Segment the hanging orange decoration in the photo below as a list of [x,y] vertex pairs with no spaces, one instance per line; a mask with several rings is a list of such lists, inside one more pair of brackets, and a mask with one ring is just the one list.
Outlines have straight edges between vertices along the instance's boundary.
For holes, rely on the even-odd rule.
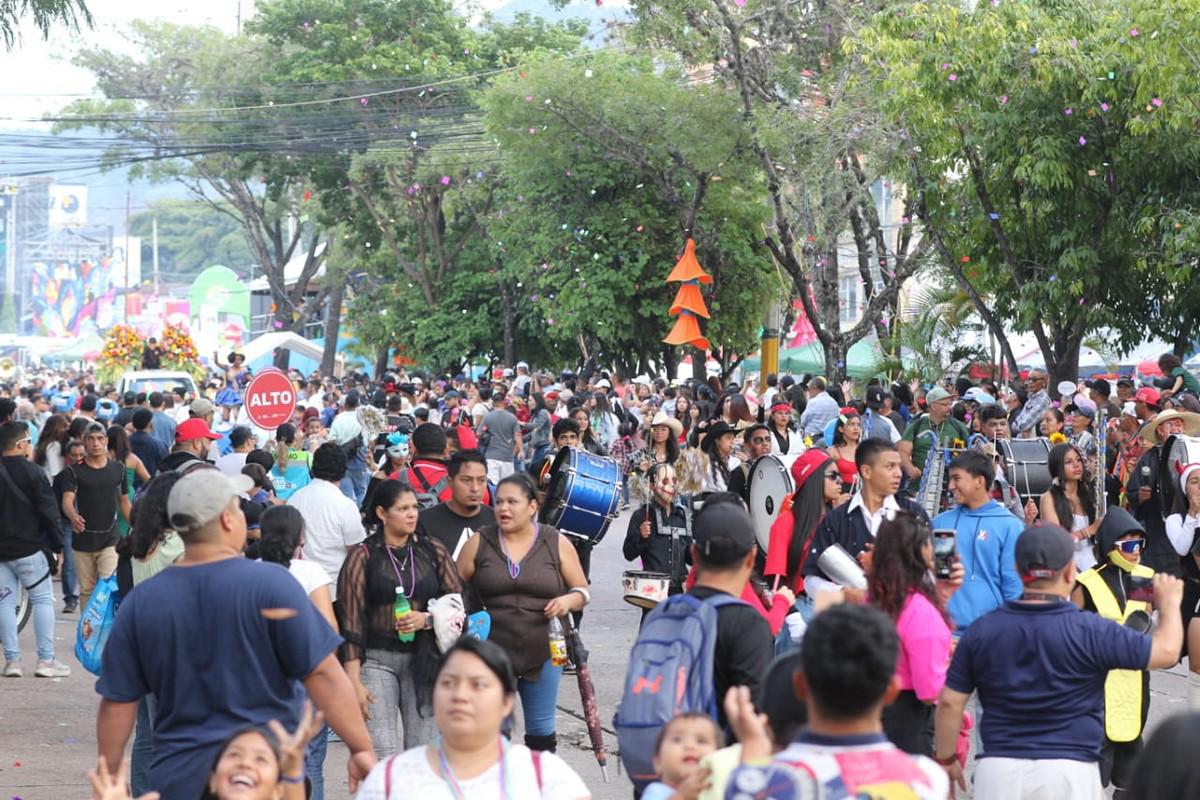
[[665,281],[681,283],[668,314],[678,318],[664,342],[673,345],[690,344],[702,350],[709,350],[710,343],[701,330],[699,317],[710,318],[699,284],[712,284],[712,277],[705,272],[695,257],[695,242],[690,237],[686,242],[684,252]]

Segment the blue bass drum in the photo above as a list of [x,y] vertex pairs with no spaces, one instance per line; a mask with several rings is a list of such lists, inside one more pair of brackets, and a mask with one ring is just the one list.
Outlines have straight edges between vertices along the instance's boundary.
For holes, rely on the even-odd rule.
[[597,456],[581,449],[563,447],[558,453],[551,468],[542,514],[542,521],[555,527],[565,534],[587,540],[594,546],[602,540],[612,520],[617,516],[622,494],[622,467],[616,460]]

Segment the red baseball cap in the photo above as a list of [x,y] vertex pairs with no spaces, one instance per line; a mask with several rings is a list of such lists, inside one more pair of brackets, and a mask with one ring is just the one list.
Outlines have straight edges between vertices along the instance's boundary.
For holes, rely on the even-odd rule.
[[828,454],[818,448],[810,448],[794,461],[790,470],[797,492],[812,474],[818,470],[822,465],[831,460]]
[[1135,402],[1142,402],[1148,405],[1161,406],[1161,397],[1160,393],[1156,388],[1150,387],[1143,387],[1137,391],[1134,397]]
[[199,418],[191,418],[178,425],[176,432],[176,441],[181,442],[188,441],[200,438],[206,438],[212,440],[219,440],[221,436],[211,431],[205,421]]

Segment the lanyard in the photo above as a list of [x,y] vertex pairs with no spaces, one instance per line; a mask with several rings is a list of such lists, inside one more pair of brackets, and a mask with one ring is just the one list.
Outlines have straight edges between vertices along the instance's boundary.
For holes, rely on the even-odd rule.
[[[391,546],[384,543],[384,549],[388,556],[400,587],[404,591],[406,596],[410,598],[415,590],[415,560],[413,557],[411,538],[407,546],[407,552],[403,564],[398,565],[395,556],[393,555]],[[401,569],[405,565],[410,566],[411,586],[407,591],[404,586]]]
[[[455,800],[466,800],[466,794],[453,772],[439,738],[437,747],[441,777],[447,786]],[[507,750],[504,737],[499,736],[499,781],[500,799],[504,800],[510,796],[508,792],[506,762]]]
[[[510,555],[502,532],[497,532],[501,550],[506,560],[510,577],[514,581],[519,578],[521,570],[521,561],[514,561]],[[537,544],[540,533],[540,526],[536,526],[533,542],[526,556],[532,553]]]

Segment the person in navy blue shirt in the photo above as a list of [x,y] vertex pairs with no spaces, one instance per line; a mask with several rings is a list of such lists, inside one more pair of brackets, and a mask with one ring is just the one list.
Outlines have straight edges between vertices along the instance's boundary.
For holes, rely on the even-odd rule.
[[101,676],[95,687],[101,698],[97,724],[99,752],[114,773],[120,766],[141,698],[152,693],[157,702],[154,724],[155,751],[148,782],[166,800],[193,800],[200,795],[218,749],[232,733],[247,726],[263,727],[275,719],[289,729],[296,727],[307,694],[350,749],[349,769],[351,792],[377,761],[351,683],[334,654],[341,641],[313,605],[298,582],[282,566],[243,559],[247,527],[238,499],[253,483],[246,475],[226,476],[212,467],[199,467],[177,481],[168,499],[168,515],[186,545],[182,560],[137,586],[122,602],[103,653]]
[[1023,530],[1015,548],[1016,567],[1024,586],[1023,595],[976,619],[957,645],[937,707],[935,757],[961,789],[967,789],[955,748],[968,698],[977,690],[983,711],[980,726],[981,749],[974,779],[974,800],[1022,800],[1027,797],[1053,797],[1057,800],[1103,800],[1099,762],[1104,733],[1104,684],[1110,669],[1165,669],[1178,663],[1183,637],[1180,607],[1183,585],[1179,579],[1160,573],[1153,578],[1154,602],[1160,622],[1152,637],[1080,609],[1068,600],[1076,579],[1073,538],[1060,526],[1041,524]]

